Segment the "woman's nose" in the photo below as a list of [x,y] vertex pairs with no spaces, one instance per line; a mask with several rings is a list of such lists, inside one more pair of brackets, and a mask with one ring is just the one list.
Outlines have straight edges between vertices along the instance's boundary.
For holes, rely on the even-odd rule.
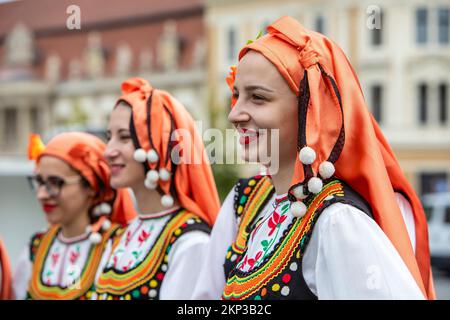
[[247,111],[244,104],[241,103],[238,98],[238,100],[234,106],[231,110],[228,116],[228,121],[234,124],[236,124],[249,121],[251,117],[250,118],[250,114]]

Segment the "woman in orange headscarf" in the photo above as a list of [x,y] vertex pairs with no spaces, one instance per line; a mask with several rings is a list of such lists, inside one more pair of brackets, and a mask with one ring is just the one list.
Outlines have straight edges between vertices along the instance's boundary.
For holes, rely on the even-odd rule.
[[15,294],[18,299],[88,299],[98,269],[111,247],[114,234],[120,225],[124,225],[136,215],[131,195],[128,190],[115,190],[109,185],[110,170],[103,156],[105,145],[100,139],[90,134],[80,132],[61,133],[44,145],[37,135],[30,135],[29,158],[36,161],[36,167],[33,176],[29,177],[30,184],[45,213],[50,226],[45,232],[36,233],[31,239],[29,248],[25,250],[21,257],[14,275],[14,286]]
[[12,299],[12,285],[11,272],[8,255],[1,239],[0,240],[0,300],[7,300]]
[[209,241],[209,231],[220,208],[217,191],[211,170],[202,141],[195,128],[194,121],[184,107],[167,92],[152,88],[146,80],[139,78],[130,78],[122,84],[122,95],[112,111],[108,127],[109,140],[105,154],[112,171],[111,185],[117,188],[130,187],[134,192],[139,209],[138,218],[123,231],[123,235],[114,243],[112,253],[95,286],[96,298],[105,299],[189,299],[198,276],[205,249]]
[[[270,176],[259,176],[241,180],[225,201],[211,236],[211,244],[194,298],[255,299],[411,299],[434,298],[429,256],[427,226],[423,209],[416,195],[403,174],[390,148],[366,106],[357,77],[342,50],[324,35],[305,29],[298,21],[284,16],[268,27],[266,35],[247,45],[240,51],[239,64],[227,80],[233,92],[232,108],[228,118],[239,131],[245,159],[252,158],[267,166]],[[280,145],[268,143],[277,134]]]

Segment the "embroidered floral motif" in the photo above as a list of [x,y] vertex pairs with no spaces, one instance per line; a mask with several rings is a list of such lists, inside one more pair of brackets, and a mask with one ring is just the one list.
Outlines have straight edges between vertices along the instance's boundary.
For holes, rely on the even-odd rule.
[[71,265],[76,264],[77,261],[80,256],[80,245],[77,244],[75,248],[75,251],[71,251],[70,254],[70,258],[69,258]]

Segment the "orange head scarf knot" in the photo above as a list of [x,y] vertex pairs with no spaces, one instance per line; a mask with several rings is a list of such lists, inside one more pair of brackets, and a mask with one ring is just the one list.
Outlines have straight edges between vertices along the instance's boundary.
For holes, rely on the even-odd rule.
[[139,92],[142,100],[146,100],[151,93],[153,89],[147,81],[141,78],[130,78],[122,83],[121,88],[122,94],[129,94],[135,92]]
[[[339,46],[323,35],[306,29],[297,21],[290,17],[282,17],[267,28],[267,34],[242,48],[239,55],[239,60],[250,50],[260,53],[274,65],[292,90],[298,97],[298,151],[290,191],[293,202],[293,188],[300,185],[310,194],[320,192],[321,180],[336,177],[344,181],[356,191],[370,204],[374,218],[395,247],[426,297],[435,298],[431,274],[427,224],[423,208],[416,194],[404,175],[390,147],[376,122],[368,111],[358,79],[347,58]],[[416,247],[414,253],[400,209],[396,201],[395,191],[404,194],[412,206],[415,223]],[[226,79],[229,84],[234,82],[234,75]],[[308,183],[314,178],[314,184]]]
[[43,156],[52,156],[61,159],[69,165],[83,177],[96,192],[93,206],[106,202],[112,206],[111,221],[124,225],[136,216],[136,213],[132,199],[128,191],[124,189],[116,190],[112,189],[109,183],[110,177],[110,169],[103,155],[106,146],[100,139],[93,135],[81,132],[69,132],[59,134],[50,140],[48,144],[44,145],[37,134],[30,135],[29,148],[36,161],[36,165],[39,166],[40,160]]
[[143,78],[131,78],[122,83],[122,95],[117,102],[116,106],[123,102],[131,108],[130,132],[136,150],[135,159],[143,164],[146,175],[146,188],[155,189],[162,195],[162,204],[167,197],[173,199],[166,205],[169,206],[175,198],[183,208],[197,215],[212,226],[220,208],[220,204],[215,183],[209,163],[201,137],[197,131],[194,121],[184,106],[168,93],[164,91],[155,89]]

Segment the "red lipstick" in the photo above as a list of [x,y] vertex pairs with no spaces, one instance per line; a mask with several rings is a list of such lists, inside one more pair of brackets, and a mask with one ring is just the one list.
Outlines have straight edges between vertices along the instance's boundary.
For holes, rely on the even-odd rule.
[[57,208],[57,205],[53,204],[43,204],[42,207],[44,212],[48,214],[49,213],[50,213],[55,209]]

